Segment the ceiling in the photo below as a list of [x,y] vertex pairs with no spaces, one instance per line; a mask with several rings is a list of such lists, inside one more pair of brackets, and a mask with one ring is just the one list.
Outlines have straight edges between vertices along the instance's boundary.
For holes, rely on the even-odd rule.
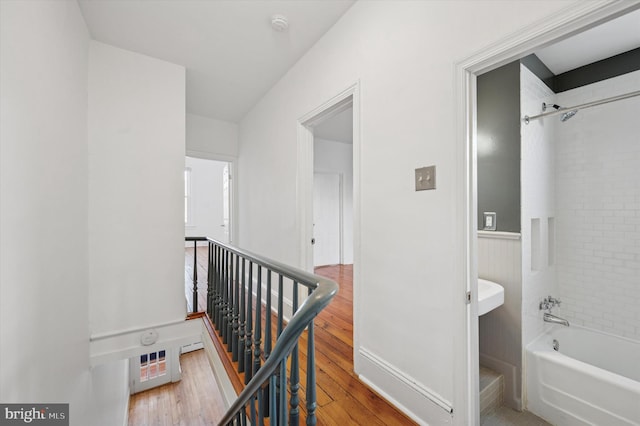
[[552,45],[535,52],[539,59],[556,75],[636,48],[640,47],[640,9],[632,12]]
[[353,141],[353,108],[348,108],[314,127],[314,137],[331,141],[334,141],[351,144]]
[[[124,1],[78,0],[92,38],[111,45],[181,65],[186,67],[187,112],[213,118],[235,122],[239,121],[248,111],[346,11],[355,0],[273,0],[269,1],[257,0],[242,1],[230,0],[203,1],[199,0],[130,0]],[[289,22],[288,32],[276,32],[271,27],[271,17],[275,14],[285,15]]]
[[[87,25],[93,39],[125,49],[186,66],[186,94],[187,112],[237,123],[257,102],[347,10],[355,0],[132,0],[78,0]],[[556,75],[561,73],[640,46],[640,9],[636,11],[538,51],[537,55]],[[326,128],[332,124],[342,129],[315,129],[329,139],[346,141],[345,134],[350,132],[344,121],[337,118],[326,123]],[[275,32],[269,23],[275,13],[286,16],[290,24],[287,32]]]

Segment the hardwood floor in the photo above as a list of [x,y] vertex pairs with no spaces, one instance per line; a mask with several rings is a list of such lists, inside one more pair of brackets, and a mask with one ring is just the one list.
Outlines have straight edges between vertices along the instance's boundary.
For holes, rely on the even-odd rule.
[[171,425],[192,426],[215,425],[225,412],[223,401],[204,350],[199,350],[181,355],[180,360],[182,368],[182,378],[180,382],[168,384],[130,396],[129,426]]
[[[340,291],[329,305],[315,320],[317,392],[317,411],[318,425],[373,425],[388,426],[417,424],[402,413],[359,380],[353,369],[353,265],[336,265],[317,268],[315,273],[335,280],[340,286]],[[198,247],[198,282],[199,295],[198,305],[203,311],[206,298],[206,273],[207,247]],[[190,272],[193,268],[193,248],[186,249],[185,260],[187,267],[185,278],[187,299],[191,300],[193,284]],[[306,332],[302,337],[300,347],[300,364],[306,366]],[[302,410],[304,413],[304,382],[300,392]]]
[[317,385],[330,400],[322,404],[319,397],[318,424],[335,425],[411,425],[415,423],[359,380],[353,369],[353,265],[338,265],[316,268],[315,273],[334,280],[340,285],[340,292],[315,320],[317,375]]

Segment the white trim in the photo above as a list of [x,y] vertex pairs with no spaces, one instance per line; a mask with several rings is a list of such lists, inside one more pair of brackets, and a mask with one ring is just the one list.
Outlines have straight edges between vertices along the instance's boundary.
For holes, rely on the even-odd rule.
[[129,422],[129,414],[131,389],[130,382],[130,367],[129,369],[130,360],[127,359],[126,362],[127,363],[126,368],[127,379],[125,385],[125,393],[126,397],[125,408],[122,426],[128,426]]
[[230,219],[231,225],[229,231],[229,239],[228,243],[235,244],[239,239],[238,214],[239,208],[239,202],[238,191],[239,187],[238,182],[239,170],[237,157],[221,154],[217,154],[204,151],[190,150],[186,150],[185,157],[190,157],[230,163],[230,178],[231,176],[230,196],[231,200],[230,205]]
[[[494,69],[532,53],[536,50],[634,10],[640,8],[640,3],[605,0],[585,2],[579,1],[510,35],[467,58],[455,64],[456,141],[456,163],[457,167],[455,193],[461,196],[456,204],[456,218],[463,226],[456,230],[455,241],[458,248],[458,261],[464,265],[456,279],[461,294],[470,290],[474,295],[477,291],[477,229],[475,136],[476,94],[475,85],[476,75]],[[478,384],[478,327],[476,319],[478,301],[472,300],[471,304],[456,304],[456,310],[460,310],[460,315],[455,315],[454,358],[454,406],[459,407],[453,422],[458,425],[473,425],[479,422]]]
[[216,383],[223,397],[223,402],[226,408],[230,407],[237,398],[237,394],[222,362],[203,322],[202,325],[202,340],[207,357],[215,378]]
[[90,336],[90,342],[106,339],[127,334],[134,333],[151,329],[161,328],[177,324],[183,323],[187,320],[183,319],[176,320],[147,326],[137,327],[116,331],[97,334]]
[[[194,342],[201,338],[201,327],[195,321],[188,321],[182,320],[141,328],[132,329],[128,331],[121,331],[95,336],[90,339],[90,365],[95,366],[108,362],[140,355],[163,349],[179,347]],[[147,346],[142,345],[140,341],[140,332],[149,329],[155,329],[158,333],[159,338],[154,344]]]
[[353,256],[354,260],[353,273],[353,319],[354,371],[358,373],[359,361],[356,349],[359,345],[359,317],[358,300],[361,300],[360,292],[361,258],[361,201],[360,196],[361,174],[361,131],[360,80],[356,82],[332,98],[298,119],[297,126],[297,148],[296,209],[297,227],[299,246],[299,255],[298,264],[301,269],[313,271],[313,257],[310,245],[312,234],[312,207],[313,151],[313,133],[308,126],[312,124],[317,124],[333,115],[342,111],[351,106],[353,111]]
[[217,161],[229,162],[233,162],[237,160],[238,157],[221,154],[217,154],[205,151],[189,150],[185,150],[185,156],[195,158],[212,160]]
[[186,230],[188,228],[193,228],[196,226],[193,221],[193,198],[192,194],[193,180],[192,171],[191,167],[186,167],[186,165],[184,169],[185,187],[185,192],[184,196],[186,199],[186,220],[184,225]]
[[360,354],[390,375],[394,377],[424,397],[427,398],[448,413],[452,413],[453,409],[451,403],[431,389],[420,383],[415,379],[409,376],[391,364],[379,357],[369,350],[363,347],[359,349]]
[[[360,348],[358,352],[361,356],[362,372],[359,377],[362,381],[377,392],[401,411],[419,424],[425,425],[425,419],[430,419],[432,424],[447,425],[452,423],[452,409],[451,404],[439,395],[418,381],[384,360],[365,348]],[[395,399],[391,394],[396,395]],[[398,402],[399,398],[403,403]]]
[[490,231],[478,230],[477,232],[478,238],[490,239],[513,240],[521,240],[521,233],[510,232],[494,231]]

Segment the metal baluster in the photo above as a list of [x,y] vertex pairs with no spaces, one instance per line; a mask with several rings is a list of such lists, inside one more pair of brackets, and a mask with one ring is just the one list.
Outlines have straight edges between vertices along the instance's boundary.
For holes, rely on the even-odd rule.
[[[278,273],[278,289],[277,312],[277,316],[276,343],[276,345],[283,328],[283,275]],[[286,386],[281,388],[281,380],[276,381],[276,397],[277,401],[283,400],[281,393],[286,393]],[[285,411],[279,411],[277,414],[279,419],[285,418]],[[278,410],[280,409],[280,405],[278,402]],[[281,372],[277,374],[280,376]]]
[[242,262],[240,282],[240,301],[239,324],[239,328],[238,332],[239,336],[238,351],[238,370],[240,373],[244,372],[245,356],[245,323],[246,319],[245,315],[247,308],[245,295],[246,291],[245,258],[242,258]]
[[207,306],[206,311],[209,317],[212,318],[213,314],[214,285],[214,274],[213,270],[214,248],[211,242],[208,242],[208,248],[207,271]]
[[227,285],[228,293],[227,321],[226,336],[227,352],[232,352],[233,336],[233,322],[234,294],[234,254],[229,252],[229,277]]
[[261,326],[262,322],[261,319],[262,305],[261,300],[262,266],[258,265],[257,273],[256,294],[256,317],[254,335],[254,363],[253,374],[255,375],[259,369],[261,363],[260,359],[261,351]]
[[[299,417],[300,413],[299,404],[300,401],[298,393],[300,387],[299,378],[299,358],[298,343],[296,343],[291,354],[291,366],[290,389],[290,399],[289,422],[292,426],[299,426]],[[293,283],[292,306],[292,317],[298,309],[298,283],[294,281]]]
[[278,417],[280,426],[287,426],[287,394],[286,390],[287,376],[287,358],[285,357],[282,361],[280,371],[279,384],[278,388],[281,390],[278,394],[278,400],[279,404],[278,409]]
[[224,306],[224,288],[226,268],[225,266],[226,252],[224,248],[220,247],[220,262],[219,285],[218,310],[216,321],[216,327],[220,336],[222,336],[222,322]]
[[258,425],[260,426],[264,426],[264,418],[266,417],[264,412],[265,404],[263,400],[262,393],[261,391],[258,391],[258,397],[257,395],[258,401]]
[[[308,326],[308,339],[307,362],[307,380],[306,385],[307,415],[306,424],[309,426],[315,426],[317,422],[315,411],[317,407],[316,398],[316,385],[315,362],[314,328],[313,318]],[[309,288],[308,294],[311,295],[313,289]]]
[[197,241],[194,241],[194,255],[193,278],[193,282],[192,305],[192,312],[197,312],[198,308],[197,301],[198,303],[197,284]]
[[[266,363],[270,355],[272,346],[272,334],[271,327],[272,323],[271,306],[272,272],[271,270],[267,270],[267,287],[266,291],[265,326],[264,358]],[[268,418],[271,413],[270,409],[271,409],[270,386],[264,388],[265,395],[264,398],[268,403],[265,408],[265,414]],[[272,391],[271,394],[275,397]]]
[[256,417],[255,400],[255,396],[252,396],[250,402],[250,421],[251,425],[256,425]]
[[227,319],[228,299],[228,269],[229,253],[226,249],[224,253],[223,264],[223,271],[222,294],[221,316],[220,323],[220,334],[222,338],[223,344],[227,344],[227,335],[226,331],[228,318]]
[[221,277],[222,265],[221,256],[222,248],[216,244],[215,246],[215,264],[214,287],[214,301],[212,321],[215,326],[216,330],[219,330],[219,315],[220,311],[221,287]]
[[[265,398],[269,403],[269,413],[266,415],[270,417],[270,424],[276,425],[278,424],[277,409],[278,405],[276,399],[277,397],[276,386],[278,382],[276,374],[270,376],[268,387],[264,390],[266,394]],[[266,392],[267,390],[270,392]]]
[[283,275],[279,274],[278,293],[278,309],[277,332],[277,337],[279,337],[282,332],[283,326]]
[[247,318],[245,344],[245,385],[249,382],[252,376],[252,342],[253,332],[252,334],[253,326],[253,262],[249,261],[249,270],[247,296]]
[[[234,292],[233,317],[233,323],[232,325],[233,329],[232,340],[232,361],[238,361],[239,329],[239,318],[240,304],[239,306],[240,278],[239,274],[240,272],[240,256],[236,254],[235,269]],[[240,369],[238,365],[238,369],[240,373]]]

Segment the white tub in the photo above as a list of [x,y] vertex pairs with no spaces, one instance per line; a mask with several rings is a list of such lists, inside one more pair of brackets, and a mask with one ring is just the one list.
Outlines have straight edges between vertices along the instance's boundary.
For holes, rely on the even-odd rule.
[[[623,425],[633,425],[640,426],[640,342],[635,341],[575,326],[567,327],[554,325],[550,332],[541,336],[526,348],[526,406],[528,410],[557,426],[588,425],[608,426]],[[558,352],[553,349],[554,338],[559,344]]]

